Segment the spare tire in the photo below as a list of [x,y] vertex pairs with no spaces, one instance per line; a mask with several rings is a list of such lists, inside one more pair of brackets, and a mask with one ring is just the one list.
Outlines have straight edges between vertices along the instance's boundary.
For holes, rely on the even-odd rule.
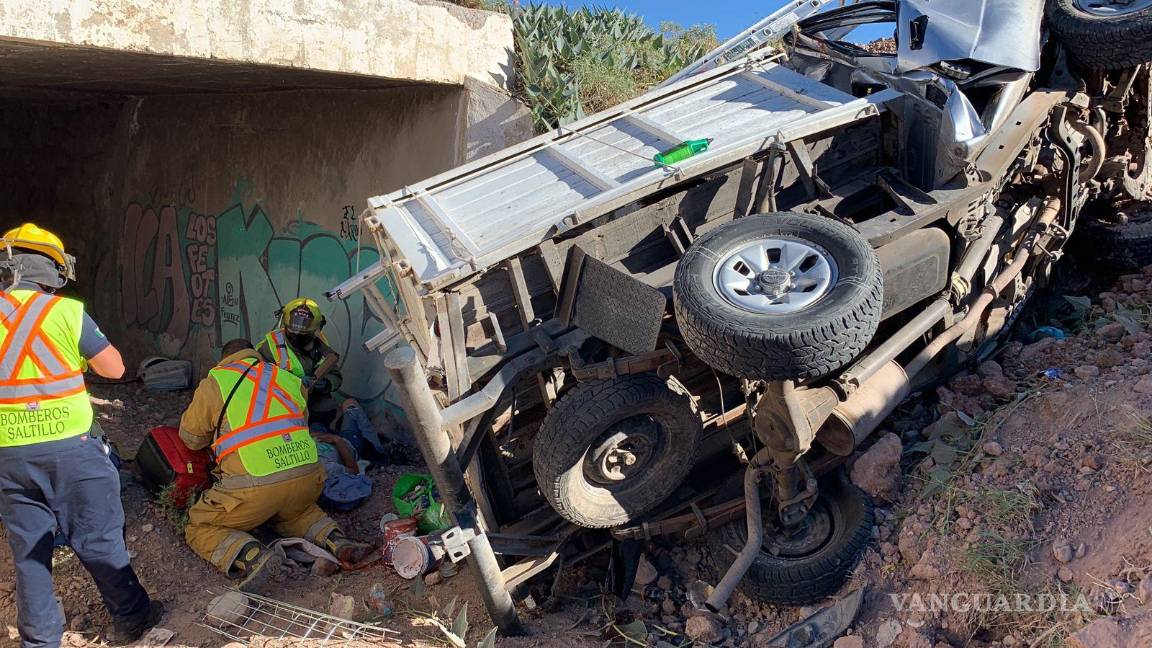
[[653,374],[639,374],[580,384],[563,395],[548,413],[533,443],[533,468],[541,493],[560,516],[578,525],[591,528],[609,528],[633,521],[656,507],[677,488],[694,465],[703,427],[693,398],[675,378],[666,381]]
[[1152,0],[1049,0],[1047,10],[1048,23],[1052,32],[1079,64],[1092,69],[1113,70],[1132,68],[1152,60]]
[[869,344],[879,325],[883,305],[882,272],[877,256],[868,242],[849,226],[827,218],[795,213],[779,213],[741,218],[705,234],[691,246],[679,264],[674,281],[675,313],[683,340],[700,359],[721,372],[742,378],[762,380],[809,379],[827,375],[847,365]]

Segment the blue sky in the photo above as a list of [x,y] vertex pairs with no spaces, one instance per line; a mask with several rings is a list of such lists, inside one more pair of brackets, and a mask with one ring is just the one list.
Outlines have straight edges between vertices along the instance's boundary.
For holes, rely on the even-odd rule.
[[[673,21],[685,26],[702,23],[713,24],[722,40],[729,38],[771,13],[785,3],[781,0],[713,0],[707,3],[696,0],[545,0],[546,4],[576,6],[584,5],[616,7],[644,17],[649,24],[657,26],[664,21]],[[866,41],[891,34],[891,28],[866,30],[862,29],[852,35],[851,40]]]

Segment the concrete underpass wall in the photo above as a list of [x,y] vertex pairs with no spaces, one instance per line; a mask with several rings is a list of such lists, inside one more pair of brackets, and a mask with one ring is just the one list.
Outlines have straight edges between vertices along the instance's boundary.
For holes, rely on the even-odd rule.
[[[513,38],[510,18],[504,14],[472,10],[433,0],[153,0],[87,0],[83,2],[47,2],[43,0],[5,0],[0,3],[0,37],[27,43],[49,43],[81,47],[94,51],[117,51],[173,57],[169,66],[188,68],[194,61],[224,61],[416,81],[461,84],[467,76],[504,88],[511,75]],[[58,63],[50,58],[27,65],[15,73],[39,78],[61,75]],[[99,83],[99,74],[78,81],[87,84]]]
[[216,361],[221,343],[235,337],[259,338],[272,326],[278,305],[299,295],[315,296],[326,310],[328,340],[343,354],[347,393],[383,408],[387,379],[378,355],[362,351],[362,342],[381,330],[359,298],[330,305],[322,293],[378,258],[372,246],[358,242],[356,223],[366,198],[451,168],[474,143],[465,136],[468,99],[460,86],[411,86],[386,90],[269,92],[260,94],[180,95],[73,102],[0,102],[0,196],[0,223],[35,220],[57,231],[79,256],[81,277],[75,288],[132,364],[151,354],[192,359],[201,371]]

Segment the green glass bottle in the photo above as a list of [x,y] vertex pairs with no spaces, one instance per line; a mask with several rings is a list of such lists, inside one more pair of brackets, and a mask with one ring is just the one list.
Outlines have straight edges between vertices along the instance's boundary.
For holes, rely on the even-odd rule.
[[713,139],[709,138],[707,139],[701,139],[689,140],[684,142],[678,146],[663,152],[656,154],[653,159],[656,164],[660,166],[670,166],[688,159],[700,153],[707,151]]

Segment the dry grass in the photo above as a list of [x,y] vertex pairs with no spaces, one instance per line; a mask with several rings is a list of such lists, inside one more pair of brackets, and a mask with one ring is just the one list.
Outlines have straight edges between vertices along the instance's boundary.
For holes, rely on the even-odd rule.
[[1152,421],[1145,414],[1131,407],[1126,407],[1120,416],[1116,417],[1118,428],[1112,442],[1116,457],[1122,464],[1136,472],[1145,474],[1152,473]]

